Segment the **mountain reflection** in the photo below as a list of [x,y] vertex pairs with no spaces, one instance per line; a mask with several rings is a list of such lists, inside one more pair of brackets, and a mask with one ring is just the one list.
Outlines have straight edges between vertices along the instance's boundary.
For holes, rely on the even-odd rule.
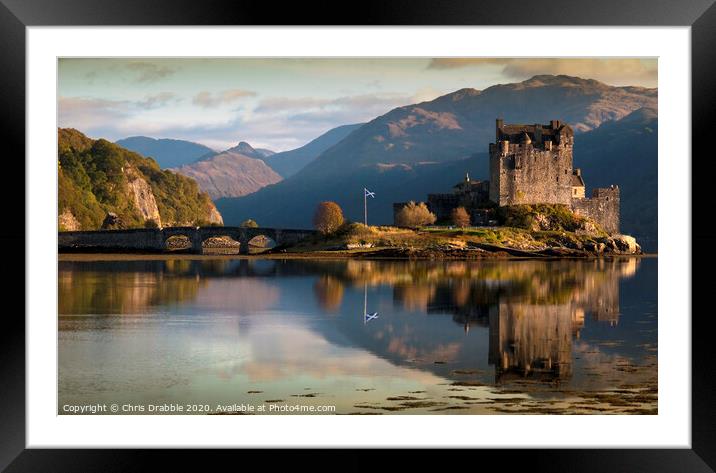
[[[643,356],[632,347],[655,342],[655,334],[620,326],[620,284],[638,273],[640,265],[654,263],[633,258],[591,260],[449,261],[419,261],[190,259],[142,261],[61,261],[59,265],[59,296],[60,330],[73,330],[71,324],[62,324],[62,316],[90,315],[154,314],[159,307],[164,311],[179,307],[192,313],[251,315],[267,312],[313,314],[313,318],[293,320],[335,346],[348,346],[367,351],[396,365],[406,365],[452,379],[462,370],[493,371],[491,382],[503,383],[524,379],[561,383],[575,376],[575,352],[590,354],[578,358],[582,370],[595,369],[602,358]],[[598,328],[617,329],[626,346],[599,344],[600,340],[581,336],[590,321]],[[369,324],[364,324],[365,305],[381,315]],[[288,343],[277,331],[275,344]],[[596,382],[585,377],[579,383]]]

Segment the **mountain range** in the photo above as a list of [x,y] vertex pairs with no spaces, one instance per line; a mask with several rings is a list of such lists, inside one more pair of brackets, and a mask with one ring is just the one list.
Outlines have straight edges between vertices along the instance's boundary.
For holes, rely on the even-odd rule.
[[220,198],[216,203],[227,223],[233,224],[251,217],[262,225],[285,227],[309,227],[317,203],[324,200],[336,201],[350,220],[363,220],[363,186],[376,192],[376,199],[369,202],[369,223],[386,224],[392,223],[392,203],[407,200],[424,200],[429,192],[446,192],[468,172],[476,179],[488,178],[488,144],[494,140],[496,118],[502,118],[508,123],[547,123],[552,119],[558,119],[575,127],[575,167],[582,167],[588,189],[616,183],[622,188],[622,231],[656,241],[656,193],[655,182],[656,168],[657,90],[639,87],[615,87],[593,80],[574,77],[540,75],[519,83],[498,85],[482,90],[462,89],[427,102],[399,107],[351,130],[344,138],[326,149],[293,175],[283,169],[286,179],[239,198]]

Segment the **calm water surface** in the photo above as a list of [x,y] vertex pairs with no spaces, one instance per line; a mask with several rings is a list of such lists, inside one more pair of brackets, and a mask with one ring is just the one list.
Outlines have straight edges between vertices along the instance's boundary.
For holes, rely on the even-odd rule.
[[145,260],[111,257],[64,256],[59,264],[59,414],[66,414],[65,405],[117,404],[126,414],[140,406],[208,406],[209,413],[252,406],[256,413],[302,413],[298,406],[334,406],[332,413],[400,414],[595,413],[656,414],[657,402],[657,258],[468,262],[166,258]]

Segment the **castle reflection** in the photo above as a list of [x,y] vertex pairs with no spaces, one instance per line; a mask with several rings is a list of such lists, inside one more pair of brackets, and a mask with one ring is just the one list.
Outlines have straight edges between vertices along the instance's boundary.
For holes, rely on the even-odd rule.
[[[60,330],[86,330],[93,320],[82,325],[62,320],[62,315],[164,313],[171,307],[182,307],[181,313],[252,315],[269,312],[314,314],[315,318],[288,320],[304,323],[318,336],[336,345],[349,344],[400,365],[423,360],[422,368],[450,378],[456,368],[493,367],[495,383],[506,383],[518,378],[553,383],[567,381],[575,374],[575,358],[576,344],[594,341],[581,339],[588,321],[605,328],[620,326],[620,282],[635,275],[643,262],[638,257],[588,260],[452,261],[271,260],[217,259],[134,261],[61,261],[59,273]],[[645,342],[641,334],[621,333],[634,346]],[[381,316],[365,325],[366,304]]]
[[581,264],[572,262],[524,262],[516,272],[477,279],[458,278],[459,272],[450,272],[454,277],[434,287],[412,287],[407,298],[404,291],[396,291],[396,298],[403,301],[406,307],[414,305],[414,292],[423,294],[427,313],[453,313],[452,320],[462,326],[465,333],[469,333],[471,326],[489,327],[489,364],[495,367],[496,382],[500,383],[515,378],[529,377],[547,381],[563,380],[572,376],[573,352],[573,340],[578,339],[588,313],[594,321],[614,327],[619,323],[619,282],[621,278],[633,276],[637,271],[639,259],[625,259],[588,261]]

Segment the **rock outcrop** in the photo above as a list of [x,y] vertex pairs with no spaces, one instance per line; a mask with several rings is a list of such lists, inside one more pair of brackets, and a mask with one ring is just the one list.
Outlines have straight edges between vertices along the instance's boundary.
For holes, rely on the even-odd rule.
[[150,186],[138,172],[132,167],[128,167],[124,169],[127,177],[128,186],[133,196],[134,204],[145,221],[154,221],[158,227],[162,226],[161,218],[155,197]]
[[116,214],[112,212],[108,212],[102,224],[101,229],[104,230],[118,230],[126,228],[124,223],[121,218]]
[[73,231],[80,230],[81,228],[80,222],[77,220],[69,209],[65,209],[58,217],[58,224],[60,231]]

